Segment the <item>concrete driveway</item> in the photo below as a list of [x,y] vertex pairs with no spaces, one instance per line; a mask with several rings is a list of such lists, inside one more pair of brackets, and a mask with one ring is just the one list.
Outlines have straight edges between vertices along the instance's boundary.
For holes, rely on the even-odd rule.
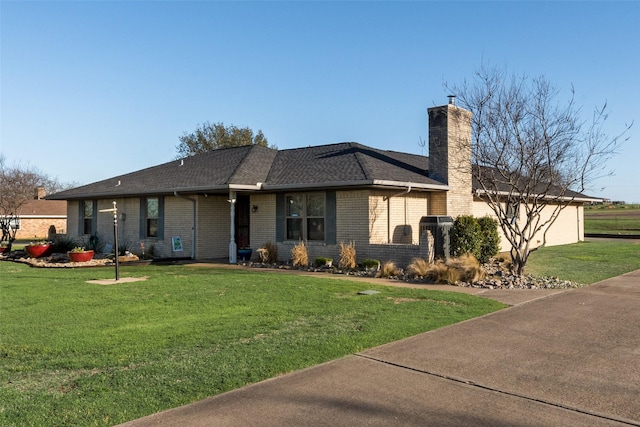
[[640,425],[640,270],[580,289],[558,292],[495,313],[378,347],[315,367],[296,372],[181,407],[123,424],[130,427],[165,426],[482,426],[591,426]]

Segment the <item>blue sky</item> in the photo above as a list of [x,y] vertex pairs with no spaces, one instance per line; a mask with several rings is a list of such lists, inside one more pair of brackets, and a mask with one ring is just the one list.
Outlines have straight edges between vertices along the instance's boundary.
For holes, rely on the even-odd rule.
[[607,102],[610,114],[605,130],[613,136],[635,119],[628,144],[606,165],[616,176],[594,182],[589,195],[640,203],[640,2],[398,2],[295,2],[9,1],[1,0],[0,151],[10,163],[28,164],[64,182],[89,183],[175,159],[179,136],[206,121],[260,129],[280,149],[352,141],[383,149],[422,153],[419,141],[427,139],[427,108],[448,102],[443,82],[460,83],[484,63],[507,67],[516,74],[543,75],[560,88],[565,99],[572,84],[587,120],[595,107]]

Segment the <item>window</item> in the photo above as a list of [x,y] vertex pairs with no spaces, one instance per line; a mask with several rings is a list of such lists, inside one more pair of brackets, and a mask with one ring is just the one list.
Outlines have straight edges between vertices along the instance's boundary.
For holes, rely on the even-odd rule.
[[511,201],[507,201],[506,204],[506,215],[509,220],[510,223],[513,224],[518,220],[519,212],[519,204],[516,200],[515,202]]
[[83,200],[82,203],[82,234],[87,235],[93,234],[93,228],[95,212],[94,211],[94,202],[91,200]]
[[325,198],[323,193],[312,193],[308,194],[286,195],[285,200],[286,224],[286,240],[298,240],[321,241],[325,241]]
[[158,229],[159,207],[159,199],[156,197],[151,197],[146,199],[145,232],[145,237],[158,237]]
[[139,235],[141,239],[149,238],[162,240],[164,237],[164,199],[161,195],[156,197],[144,197],[140,198],[140,216]]

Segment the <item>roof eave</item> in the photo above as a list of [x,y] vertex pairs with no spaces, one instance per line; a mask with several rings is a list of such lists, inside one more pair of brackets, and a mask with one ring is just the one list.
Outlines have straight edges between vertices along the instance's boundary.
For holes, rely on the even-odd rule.
[[373,180],[339,181],[335,182],[313,183],[276,184],[263,184],[262,189],[268,191],[280,191],[303,190],[316,189],[339,188],[374,187],[397,188],[409,188],[426,191],[447,191],[451,188],[447,185],[441,184],[433,184],[409,182],[386,180]]
[[[603,199],[585,196],[578,197],[562,196],[558,196],[538,194],[532,194],[529,198],[539,198],[556,200],[567,201],[571,201],[588,203],[595,202],[601,202]],[[502,196],[510,196],[512,193],[504,191],[499,191],[491,192],[481,189],[476,189],[475,194],[479,196],[490,193],[495,195]]]

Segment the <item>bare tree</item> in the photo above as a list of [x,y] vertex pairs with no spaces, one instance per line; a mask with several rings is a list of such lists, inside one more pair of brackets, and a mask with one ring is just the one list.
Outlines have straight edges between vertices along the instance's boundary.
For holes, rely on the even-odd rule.
[[595,111],[589,121],[581,120],[581,109],[576,106],[573,86],[568,101],[558,101],[559,91],[543,77],[533,78],[509,75],[505,69],[481,67],[475,74],[473,81],[451,86],[445,83],[445,87],[457,96],[457,103],[473,113],[471,150],[473,165],[472,172],[477,196],[485,200],[497,217],[504,235],[511,245],[510,251],[515,273],[522,274],[533,247],[533,237],[542,235],[542,247],[547,243],[547,231],[566,207],[584,197],[581,193],[596,179],[612,173],[606,171],[606,163],[620,148],[631,125],[612,139],[603,132],[603,125],[607,118],[606,104]]
[[34,198],[34,192],[37,187],[44,187],[46,192],[54,192],[67,187],[61,184],[55,179],[50,178],[46,175],[33,168],[16,165],[12,166],[8,166],[4,157],[0,157],[0,228],[2,232],[1,242],[8,242],[8,250],[10,251],[16,235],[17,229],[16,225],[23,206],[30,200]]

